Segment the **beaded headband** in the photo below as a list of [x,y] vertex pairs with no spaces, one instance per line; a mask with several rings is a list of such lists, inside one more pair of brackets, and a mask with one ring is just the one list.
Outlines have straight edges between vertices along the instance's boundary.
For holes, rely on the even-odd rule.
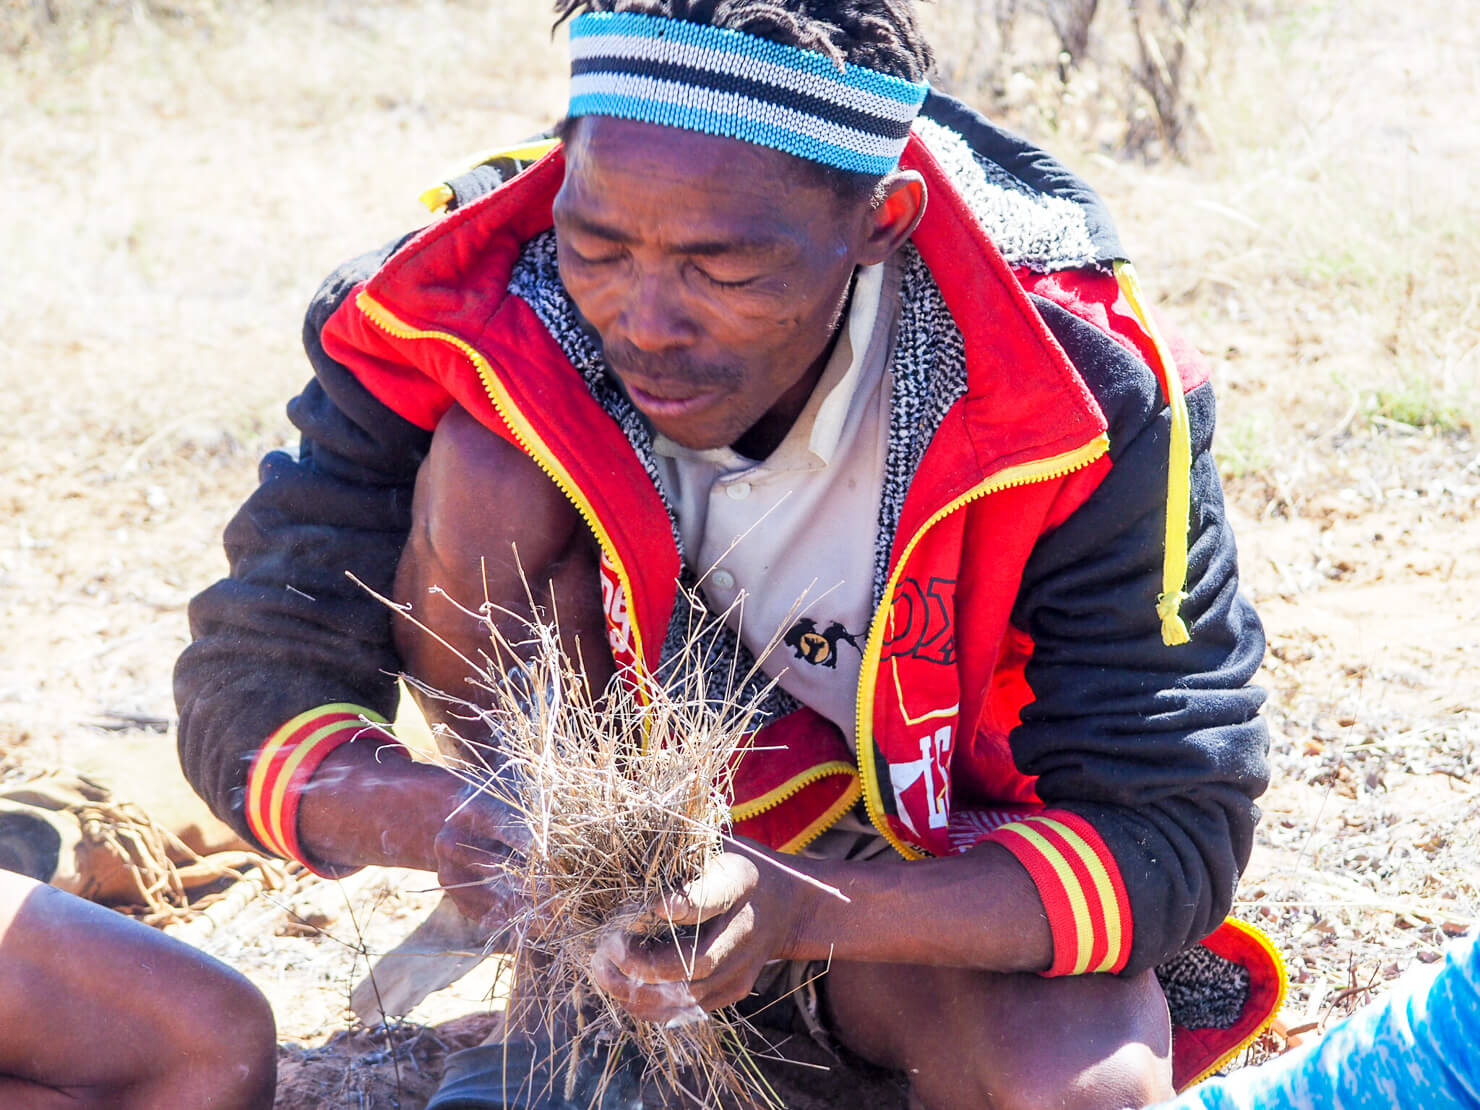
[[927,86],[849,63],[841,69],[823,54],[780,44],[742,32],[668,18],[631,13],[587,13],[571,21],[572,83],[569,116],[603,115],[682,128],[765,146],[843,170],[881,177],[895,168],[907,142],[911,125],[929,90]]

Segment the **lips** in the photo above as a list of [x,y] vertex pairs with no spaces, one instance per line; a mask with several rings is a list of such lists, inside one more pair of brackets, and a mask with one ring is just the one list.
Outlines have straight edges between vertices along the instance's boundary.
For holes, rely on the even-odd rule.
[[652,417],[675,417],[698,410],[713,401],[718,393],[718,389],[675,390],[670,386],[645,387],[627,378],[624,383],[632,402],[642,411]]

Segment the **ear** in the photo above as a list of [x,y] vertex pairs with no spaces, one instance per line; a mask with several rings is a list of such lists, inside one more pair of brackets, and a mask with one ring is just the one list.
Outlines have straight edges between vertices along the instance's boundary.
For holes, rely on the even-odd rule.
[[881,262],[895,252],[909,239],[923,216],[927,200],[927,189],[923,177],[914,170],[894,171],[884,178],[870,208],[864,215],[865,224],[858,259],[859,264],[870,265]]

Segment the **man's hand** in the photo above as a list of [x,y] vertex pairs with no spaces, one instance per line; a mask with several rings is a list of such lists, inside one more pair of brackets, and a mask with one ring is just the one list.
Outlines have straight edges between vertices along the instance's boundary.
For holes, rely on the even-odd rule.
[[316,860],[344,867],[378,865],[434,871],[463,914],[496,933],[524,908],[503,875],[502,862],[528,847],[525,831],[509,808],[486,794],[474,794],[468,784],[446,769],[402,759],[380,760],[371,746],[347,743],[330,755],[306,786],[299,809],[299,834],[306,851]]
[[637,1019],[661,1023],[690,1020],[743,999],[751,990],[765,963],[785,957],[811,903],[801,882],[762,860],[732,852],[719,856],[698,880],[647,909],[648,920],[665,921],[680,927],[679,937],[663,941],[647,940],[630,931],[608,933],[592,958],[592,973],[598,984]]
[[528,851],[528,833],[509,807],[491,796],[470,791],[447,817],[433,843],[439,882],[463,914],[498,935],[526,910],[525,894],[511,883],[506,867],[512,856]]
[[513,889],[503,868],[507,859],[528,849],[528,833],[511,809],[488,794],[477,793],[463,780],[444,768],[403,759],[380,760],[373,747],[348,743],[331,754],[305,788],[299,812],[299,835],[309,856],[325,864],[352,868],[370,864],[433,871],[463,914],[496,935],[527,909],[523,891]]

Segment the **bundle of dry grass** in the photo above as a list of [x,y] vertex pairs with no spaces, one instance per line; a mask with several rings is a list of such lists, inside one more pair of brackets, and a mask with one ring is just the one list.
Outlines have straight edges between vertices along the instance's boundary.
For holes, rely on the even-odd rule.
[[459,770],[479,789],[509,806],[530,838],[528,853],[505,860],[492,880],[509,882],[524,894],[526,909],[495,944],[513,953],[516,967],[512,1025],[544,1029],[561,1064],[546,1069],[572,1098],[583,1051],[605,1045],[607,1062],[634,1048],[645,1064],[644,1077],[699,1106],[780,1106],[746,1048],[746,1022],[732,1011],[705,1013],[684,984],[670,985],[683,1015],[663,1025],[638,1020],[600,990],[589,970],[596,951],[623,932],[657,941],[697,942],[697,931],[674,927],[653,908],[697,878],[727,845],[731,767],[769,685],[748,699],[737,695],[755,675],[727,675],[721,697],[707,693],[713,678],[705,626],[693,629],[683,652],[660,678],[636,684],[620,675],[593,698],[577,663],[565,656],[555,626],[533,624],[525,642],[510,646],[489,623],[496,649],[485,678],[491,708],[476,710],[490,741],[471,746],[473,758]]

